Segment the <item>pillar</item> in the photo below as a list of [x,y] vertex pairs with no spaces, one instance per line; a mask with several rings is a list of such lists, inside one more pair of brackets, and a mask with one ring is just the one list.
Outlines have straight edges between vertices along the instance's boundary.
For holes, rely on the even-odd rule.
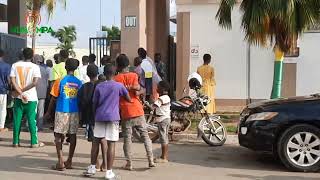
[[25,18],[27,9],[26,6],[26,0],[9,0],[7,4],[7,11],[8,27],[8,31],[10,34],[10,28],[15,27],[21,27],[26,26]]
[[[132,64],[133,60],[137,55],[137,51],[139,47],[147,48],[146,24],[146,1],[148,0],[121,0],[121,52],[127,54]],[[126,26],[126,17],[135,17],[136,19],[136,26],[134,27],[130,27]]]
[[189,74],[190,70],[190,12],[178,12],[177,15],[177,50],[176,71],[176,94],[177,98],[181,98],[183,95],[183,90],[187,82],[187,78]]
[[166,62],[168,61],[168,44],[169,38],[168,40],[170,28],[169,24],[170,14],[170,1],[168,0],[147,0],[147,46],[148,56],[150,56],[153,60],[155,52],[156,53],[160,53],[162,55],[162,59]]

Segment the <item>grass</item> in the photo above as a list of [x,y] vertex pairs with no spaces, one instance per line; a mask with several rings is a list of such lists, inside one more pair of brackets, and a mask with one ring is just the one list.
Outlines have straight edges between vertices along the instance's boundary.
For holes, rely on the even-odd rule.
[[[237,133],[237,128],[239,116],[232,116],[227,118],[220,116],[221,118],[221,120],[225,126],[228,133],[233,134]],[[199,123],[199,120],[195,119],[194,118],[191,122],[191,126],[188,131],[192,133],[196,133],[197,132],[197,128]]]

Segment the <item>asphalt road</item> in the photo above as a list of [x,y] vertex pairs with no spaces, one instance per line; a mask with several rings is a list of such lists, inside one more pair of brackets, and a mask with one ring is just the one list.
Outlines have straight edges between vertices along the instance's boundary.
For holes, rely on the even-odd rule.
[[[230,137],[226,145],[222,147],[209,147],[203,143],[176,143],[170,144],[170,158],[171,162],[167,164],[162,164],[153,169],[148,169],[143,144],[135,143],[133,148],[134,152],[134,171],[125,171],[120,169],[124,164],[121,141],[117,146],[117,155],[115,163],[115,171],[121,180],[139,180],[143,179],[154,180],[225,180],[232,180],[236,179],[251,180],[316,180],[320,179],[319,173],[298,173],[288,172],[280,163],[275,161],[270,155],[256,153],[241,147],[238,145],[235,137]],[[40,139],[48,145],[46,147],[38,149],[32,149],[28,148],[28,143],[29,133],[22,133],[22,143],[23,147],[15,149],[11,147],[11,140],[12,132],[0,133],[1,142],[0,140],[0,180],[7,180],[15,179],[20,180],[38,180],[42,179],[46,180],[83,179],[88,179],[82,176],[83,171],[88,165],[90,161],[90,151],[91,145],[83,139],[79,140],[74,159],[74,169],[61,172],[57,172],[49,168],[56,163],[55,147],[53,145],[53,135],[50,133],[39,133]],[[156,155],[160,153],[160,144],[154,144],[153,148]],[[104,173],[99,173],[91,179],[103,179]],[[65,146],[65,153],[69,147]]]

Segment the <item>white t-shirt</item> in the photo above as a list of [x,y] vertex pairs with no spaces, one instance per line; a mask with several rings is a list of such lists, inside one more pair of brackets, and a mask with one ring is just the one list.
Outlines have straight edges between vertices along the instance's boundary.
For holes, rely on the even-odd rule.
[[[18,62],[13,64],[11,70],[10,77],[15,77],[17,85],[22,89],[29,85],[33,82],[33,78],[41,78],[41,74],[40,69],[37,65],[31,62],[20,61]],[[34,87],[29,90],[24,92],[23,91],[23,95],[27,97],[28,101],[38,101],[36,87]],[[21,95],[17,98],[21,99]]]
[[141,64],[141,68],[144,70],[145,74],[145,78],[152,78],[153,74],[153,66],[149,61],[148,59],[143,59]]
[[87,69],[88,65],[84,65],[79,68],[80,73],[79,71],[80,76],[79,74],[80,77],[78,78],[83,82],[81,83],[86,83],[90,81],[90,79],[87,75]]
[[156,102],[154,104],[157,108],[155,109],[156,113],[156,121],[159,122],[160,122],[166,119],[170,119],[171,117],[171,109],[170,111],[171,104],[171,100],[169,96],[167,95],[162,95],[164,96],[160,96]]

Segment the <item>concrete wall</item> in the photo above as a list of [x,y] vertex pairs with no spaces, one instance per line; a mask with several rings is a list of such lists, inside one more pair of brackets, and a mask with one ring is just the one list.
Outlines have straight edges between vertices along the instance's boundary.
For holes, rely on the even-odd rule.
[[[228,31],[221,28],[215,18],[219,5],[216,1],[204,2],[201,3],[193,1],[181,0],[177,2],[177,12],[190,12],[190,24],[191,28],[190,37],[190,46],[199,45],[199,57],[190,57],[190,72],[194,72],[202,63],[202,54],[209,53],[213,56],[213,60],[212,64],[215,68],[217,85],[216,92],[216,98],[223,100],[239,100],[247,99],[249,90],[251,99],[269,99],[271,92],[273,75],[274,57],[271,47],[256,47],[252,46],[250,49],[250,70],[250,89],[248,89],[248,70],[247,66],[248,52],[248,48],[247,44],[244,40],[244,35],[240,29],[241,21],[240,22],[241,15],[239,9],[235,8],[232,14],[233,26],[232,30]],[[297,95],[304,95],[320,91],[320,83],[317,82],[317,78],[320,77],[320,73],[319,69],[320,65],[320,52],[318,51],[320,40],[320,33],[306,33],[300,41],[300,57],[291,59],[287,62],[293,63],[297,63],[297,85],[296,89]]]
[[297,60],[297,94],[300,95],[304,95],[314,93],[320,93],[320,70],[319,72],[320,66],[320,32],[318,33],[306,33],[301,37],[300,44],[300,55],[298,59]]

